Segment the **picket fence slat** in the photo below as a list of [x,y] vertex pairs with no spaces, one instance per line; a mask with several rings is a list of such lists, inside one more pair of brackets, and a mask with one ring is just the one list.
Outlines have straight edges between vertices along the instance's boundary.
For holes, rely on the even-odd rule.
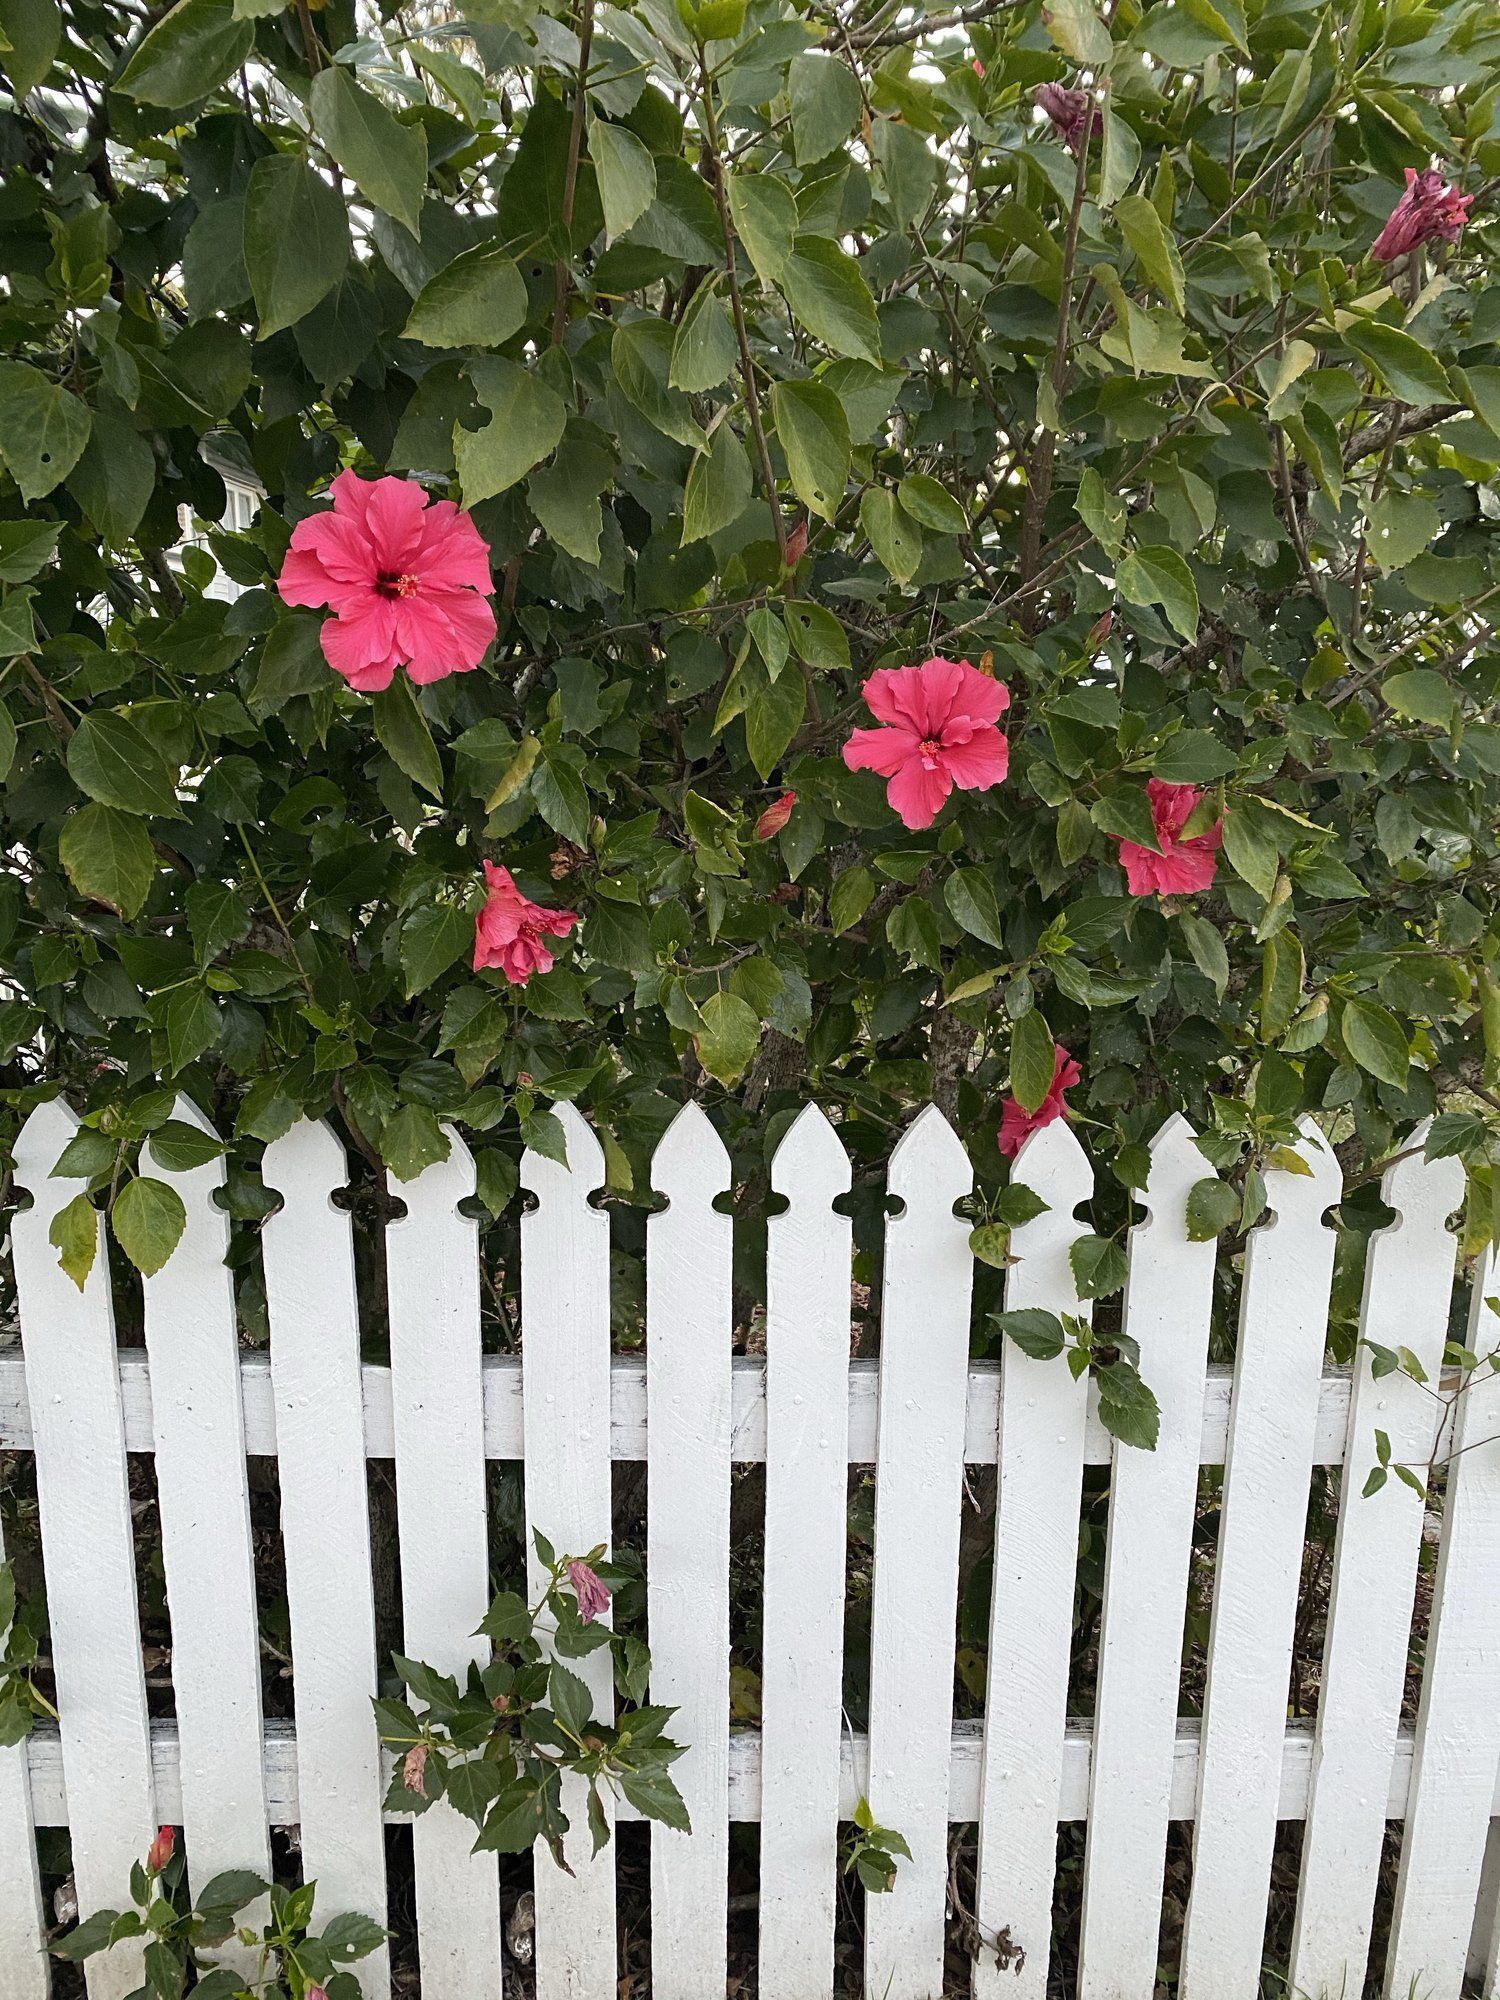
[[[182,1819],[191,1881],[200,1886],[225,1869],[249,1869],[270,1880],[270,1849],[263,1775],[260,1649],[233,1277],[225,1265],[230,1236],[228,1215],[213,1200],[225,1177],[221,1158],[189,1170],[161,1174],[183,1200],[187,1223],[177,1249],[160,1270],[144,1281],[144,1333],[152,1372],[152,1407],[163,1566],[172,1634],[172,1675],[181,1748]],[[222,1957],[245,1974],[254,1969],[255,1954],[231,1939]],[[176,1119],[211,1134],[207,1120],[185,1096],[175,1106]],[[244,1922],[262,1923],[270,1908],[263,1898],[246,1910]]]
[[[1002,1359],[994,1567],[985,1705],[986,1726],[979,1827],[976,1912],[981,1948],[972,1974],[975,2000],[1045,2000],[1050,1954],[1058,1811],[1063,1761],[1082,1479],[1087,1380],[1075,1380],[1063,1360],[1038,1360],[1007,1339]],[[1014,1176],[1049,1204],[1048,1209],[1013,1230],[1005,1293],[1006,1310],[1037,1306],[1086,1317],[1069,1262],[1070,1248],[1089,1228],[1073,1212],[1093,1193],[1093,1172],[1074,1133],[1059,1120],[1032,1134],[1015,1160]]]
[[[36,1836],[28,1745],[23,1742],[0,1748],[0,2000],[46,2000],[50,1990],[50,1965],[44,1942],[45,1923]],[[0,1534],[0,1561],[5,1560],[4,1541]]]
[[688,1835],[659,1824],[651,1830],[652,1993],[655,2000],[699,2000],[725,1986],[729,1844],[729,1620],[732,1279],[733,1217],[715,1210],[713,1201],[732,1184],[729,1154],[702,1109],[690,1102],[677,1115],[653,1155],[652,1184],[669,1204],[647,1223],[648,1569],[648,1637],[652,1652],[651,1700],[678,1709],[671,1732],[687,1749],[672,1769],[693,1829]]
[[899,1830],[912,1850],[888,1892],[866,1896],[865,1983],[867,1992],[898,2000],[926,2000],[942,1992],[947,1892],[950,1776],[964,1431],[973,1266],[966,1222],[954,1214],[954,1203],[971,1192],[974,1174],[966,1153],[941,1111],[929,1106],[901,1137],[891,1157],[887,1192],[905,1207],[888,1225],[884,1263],[869,1712],[869,1800],[876,1823]]
[[817,1106],[803,1109],[775,1152],[771,1188],[791,1205],[767,1222],[767,1446],[762,1665],[762,1733],[759,1967],[759,2000],[812,2000],[833,1993],[847,1519],[847,1376],[849,1361],[852,1224],[830,1205],[852,1185],[849,1161],[835,1131]]
[[[1434,1393],[1401,1370],[1376,1376],[1369,1348],[1356,1355],[1349,1435],[1335,1544],[1319,1697],[1318,1723],[1290,1968],[1291,1985],[1312,1995],[1363,1990],[1385,1827],[1384,1783],[1400,1715],[1424,1508],[1423,1498],[1394,1475],[1372,1496],[1362,1493],[1366,1474],[1377,1463],[1377,1432],[1384,1432],[1394,1463],[1422,1463]],[[1398,1219],[1373,1237],[1369,1248],[1361,1319],[1363,1338],[1390,1350],[1407,1347],[1430,1378],[1438,1378],[1446,1339],[1457,1245],[1445,1222],[1464,1197],[1465,1175],[1459,1160],[1424,1161],[1422,1127],[1382,1181],[1382,1193]]]
[[[578,1110],[557,1105],[568,1161],[524,1155],[520,1354],[482,1355],[474,1161],[461,1143],[400,1191],[406,1214],[384,1230],[390,1365],[363,1360],[345,1152],[326,1125],[301,1124],[266,1149],[263,1178],[284,1200],[262,1231],[270,1354],[239,1352],[219,1161],[172,1175],[189,1220],[175,1257],[144,1283],[146,1348],[117,1350],[105,1249],[82,1295],[58,1269],[48,1225],[79,1184],[50,1173],[77,1120],[58,1102],[33,1112],[17,1148],[31,1207],[11,1217],[22,1352],[0,1354],[0,1450],[34,1451],[61,1723],[0,1754],[0,2000],[45,2000],[49,1987],[36,1829],[69,1828],[81,1908],[117,1905],[157,1820],[184,1828],[192,1882],[228,1866],[268,1870],[271,1828],[295,1829],[322,1923],[342,1909],[387,1921],[386,1827],[408,1823],[416,1862],[416,1959],[430,2000],[510,2000],[497,1863],[446,1804],[414,1820],[383,1803],[390,1770],[369,1702],[378,1684],[368,1465],[394,1470],[404,1651],[462,1678],[491,1589],[486,1462],[524,1459],[525,1519],[564,1555],[610,1547],[614,1461],[644,1463],[651,1699],[677,1708],[678,1777],[695,1832],[649,1827],[652,1983],[659,2000],[707,2000],[727,1975],[732,1824],[758,1823],[761,2000],[832,2000],[840,1828],[862,1800],[911,1844],[889,1895],[864,1897],[864,1990],[882,2000],[932,2000],[953,1982],[950,1829],[977,1823],[975,2000],[1046,2000],[1060,1824],[1084,1821],[1079,2000],[1148,2000],[1156,1981],[1168,1825],[1194,1822],[1180,2000],[1255,2000],[1277,1823],[1306,1819],[1289,1979],[1313,2000],[1361,1990],[1387,1822],[1406,1819],[1385,1972],[1386,2000],[1457,2000],[1466,1964],[1485,2000],[1500,1991],[1500,1373],[1439,1376],[1452,1289],[1458,1163],[1423,1159],[1420,1131],[1382,1184],[1397,1220],[1369,1242],[1360,1324],[1365,1343],[1412,1350],[1435,1382],[1324,1365],[1339,1168],[1309,1122],[1300,1143],[1310,1174],[1270,1174],[1270,1219],[1248,1237],[1234,1372],[1206,1363],[1219,1245],[1187,1239],[1186,1196],[1206,1166],[1182,1119],[1157,1133],[1121,1309],[1162,1412],[1155,1453],[1113,1444],[1089,1382],[1006,1341],[998,1361],[970,1361],[973,1264],[955,1204],[973,1185],[968,1156],[936,1109],[917,1116],[890,1156],[879,1358],[852,1358],[848,1136],[807,1106],[771,1157],[765,1355],[733,1355],[735,1222],[715,1205],[732,1180],[730,1156],[700,1106],[680,1107],[650,1165],[664,1205],[646,1221],[646,1352],[610,1354],[610,1218],[595,1202],[605,1157]],[[617,1991],[615,1847],[591,1856],[582,1784],[566,1781],[571,1877],[536,1852],[536,2000],[612,2000]],[[1014,1232],[1005,1303],[1083,1314],[1069,1259],[1094,1176],[1074,1131],[1060,1121],[1032,1137],[1015,1171],[1049,1206]],[[761,1728],[729,1727],[732,1468],[765,1466]],[[993,1466],[998,1497],[983,1721],[952,1714],[964,1467]],[[1287,1691],[1311,1466],[1344,1467],[1316,1721],[1287,1720]],[[296,1722],[263,1717],[249,1459],[276,1456]],[[128,1452],[155,1461],[177,1712],[147,1718]],[[1382,1431],[1397,1462],[1442,1458],[1440,1554],[1416,1725],[1401,1720],[1423,1506],[1398,1480],[1362,1496]],[[1111,1468],[1094,1716],[1067,1716],[1083,1467]],[[1224,1466],[1204,1719],[1177,1714],[1182,1623],[1201,1466]],[[842,1709],[850,1492],[874,1490],[868,1733]],[[141,1975],[128,1945],[89,1965],[89,2000],[122,2000]],[[1469,1341],[1483,1355],[1500,1345],[1490,1260],[1475,1269]],[[615,1710],[608,1656],[576,1662],[601,1718]],[[366,2000],[389,2000],[389,1953],[359,1964]]]
[[[483,1444],[477,1225],[456,1206],[476,1193],[475,1162],[456,1130],[448,1127],[449,1157],[428,1167],[401,1190],[407,1213],[387,1225],[385,1238],[404,1654],[455,1677],[462,1688],[470,1662],[488,1658],[488,1643],[474,1636],[490,1602],[486,1474]],[[472,1853],[474,1827],[454,1810],[428,1810],[413,1823],[419,1955],[423,2000],[498,2000],[501,1982],[499,1863],[494,1853]]]
[[1338,1163],[1311,1121],[1304,1121],[1298,1150],[1309,1173],[1272,1169],[1266,1177],[1272,1219],[1251,1231],[1247,1249],[1213,1595],[1191,1891],[1182,1947],[1181,2000],[1254,2000],[1259,1984],[1278,1808],[1281,1742],[1285,1724],[1317,1405],[1336,1240],[1321,1218],[1343,1187]]
[[[288,1609],[294,1670],[300,1833],[305,1876],[318,1884],[317,1913],[321,1923],[344,1911],[387,1922],[380,1744],[371,1701],[376,1692],[376,1644],[368,1496],[360,1393],[361,1359],[351,1223],[330,1198],[348,1182],[348,1166],[342,1147],[326,1124],[301,1122],[265,1149],[262,1178],[284,1201],[262,1229]],[[389,1991],[389,1954],[384,1946],[359,1963],[365,2000],[382,2000]]]
[[1186,1201],[1205,1164],[1185,1121],[1174,1115],[1152,1140],[1150,1175],[1142,1196],[1149,1216],[1131,1232],[1122,1329],[1140,1344],[1141,1370],[1160,1404],[1160,1435],[1154,1453],[1116,1445],[1111,1475],[1080,1946],[1079,1992],[1083,2000],[1120,2000],[1149,1993],[1155,1984],[1179,1697],[1181,1645],[1199,1476],[1199,1445],[1216,1254],[1215,1241],[1192,1242],[1186,1234]]
[[[521,1222],[522,1318],[525,1352],[525,1511],[529,1538],[539,1531],[559,1555],[583,1556],[612,1542],[612,1480],[609,1441],[610,1404],[609,1219],[588,1200],[605,1180],[604,1152],[575,1107],[561,1102],[554,1108],[566,1138],[567,1166],[528,1150],[522,1157],[521,1183],[538,1201]],[[561,1796],[570,1827],[565,1849],[573,1874],[556,1867],[544,1846],[537,1845],[535,1871],[537,2000],[597,2000],[614,1992],[616,1973],[615,1860],[613,1844],[594,1857],[586,1821],[587,1786],[573,1774],[565,1774]],[[587,1683],[598,1719],[613,1719],[614,1689],[608,1652],[601,1650],[567,1664]],[[535,1603],[547,1575],[533,1547],[529,1549],[529,1590]]]
[[[1456,2000],[1463,1979],[1485,1844],[1500,1768],[1500,1406],[1500,1369],[1481,1366],[1457,1401],[1410,1789],[1387,1959],[1385,1993],[1394,2000],[1419,1992],[1431,2000]],[[1500,1350],[1500,1317],[1490,1306],[1496,1276],[1494,1251],[1488,1249],[1475,1264],[1467,1342],[1482,1357]]]
[[[47,1235],[55,1215],[79,1190],[79,1182],[49,1176],[80,1121],[59,1099],[33,1109],[15,1143],[17,1178],[33,1195],[31,1207],[13,1218],[12,1235],[28,1393],[33,1422],[40,1527],[47,1578],[49,1620],[69,1805],[73,1868],[81,1910],[120,1905],[131,1865],[143,1855],[156,1827],[147,1705],[142,1658],[131,1505],[109,1277],[103,1240],[81,1295],[60,1267]],[[88,1962],[89,2000],[122,2000],[141,1983],[143,1958],[140,1943],[125,1940]]]

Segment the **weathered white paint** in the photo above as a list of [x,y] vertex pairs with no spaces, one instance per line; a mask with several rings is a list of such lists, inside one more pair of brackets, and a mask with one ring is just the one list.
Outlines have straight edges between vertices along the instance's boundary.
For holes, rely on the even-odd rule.
[[[525,1446],[525,1505],[529,1537],[539,1530],[559,1556],[583,1556],[612,1540],[612,1496],[609,1439],[609,1219],[588,1200],[605,1181],[604,1157],[598,1141],[574,1106],[561,1102],[554,1107],[566,1136],[567,1167],[528,1150],[522,1158],[521,1185],[537,1196],[537,1206],[521,1222]],[[563,1804],[570,1823],[565,1850],[574,1874],[569,1876],[540,1844],[535,1859],[537,2000],[595,2000],[614,1993],[616,1974],[614,1846],[592,1856],[583,1782],[568,1774],[563,1782]],[[596,1716],[612,1720],[614,1696],[610,1657],[602,1650],[567,1664],[590,1686]],[[530,1594],[535,1602],[547,1579],[533,1546],[529,1552]]]
[[656,1824],[651,1831],[652,1990],[656,2000],[696,2000],[723,1987],[726,1978],[729,1814],[729,1573],[731,1437],[732,1218],[712,1205],[731,1183],[730,1157],[702,1109],[690,1101],[677,1115],[653,1156],[652,1183],[669,1204],[647,1223],[648,1573],[648,1629],[652,1654],[651,1701],[677,1708],[671,1736],[688,1747],[672,1771],[691,1818],[690,1835]]
[[762,1823],[760,1861],[759,1992],[762,2000],[813,2000],[832,1993],[840,1756],[847,1499],[847,1375],[849,1358],[851,1223],[830,1206],[850,1185],[849,1159],[823,1112],[809,1105],[784,1136],[771,1164],[771,1186],[791,1204],[767,1223],[767,1448],[762,1667]]
[[[1075,1380],[1063,1360],[1036,1360],[1008,1339],[1003,1353],[998,1438],[998,1484],[976,1899],[983,1954],[974,1962],[974,2000],[1045,2000],[1049,1964],[1058,1808],[1061,1788],[1082,1478],[1087,1379]],[[1068,1262],[1070,1247],[1089,1227],[1073,1213],[1092,1193],[1093,1174],[1075,1134],[1061,1119],[1031,1135],[1015,1161],[1015,1179],[1049,1202],[1049,1209],[1013,1230],[1005,1296],[1006,1310],[1038,1306],[1086,1317]],[[990,1946],[1006,1934],[1025,1957],[1004,1971]]]
[[[153,1430],[165,1583],[172,1630],[172,1676],[181,1748],[182,1818],[191,1882],[200,1886],[222,1871],[247,1868],[270,1880],[270,1851],[261,1755],[262,1697],[259,1636],[233,1279],[224,1262],[229,1246],[229,1217],[213,1200],[224,1181],[224,1163],[218,1158],[187,1172],[154,1171],[180,1194],[187,1215],[183,1238],[162,1269],[143,1282],[145,1338],[151,1368]],[[212,1127],[185,1096],[176,1105],[175,1118],[207,1133]],[[256,1955],[230,1940],[222,1955],[244,1973],[254,1970]],[[247,1908],[243,1921],[260,1924],[270,1912],[265,1899]]]
[[[1500,1370],[1482,1365],[1457,1401],[1411,1783],[1387,1960],[1385,1992],[1397,2000],[1416,1990],[1433,2000],[1456,2000],[1463,1979],[1500,1759],[1500,1396]],[[1500,1349],[1500,1319],[1487,1302],[1495,1290],[1494,1252],[1488,1251],[1476,1262],[1467,1345],[1485,1357]]]
[[[470,1662],[489,1658],[488,1642],[474,1636],[490,1602],[487,1513],[483,1443],[477,1227],[456,1205],[475,1194],[475,1165],[460,1135],[449,1127],[449,1156],[401,1187],[406,1215],[388,1224],[385,1237],[404,1653],[455,1677],[462,1687]],[[501,1982],[500,1906],[497,1856],[472,1852],[475,1828],[454,1810],[428,1810],[413,1823],[420,1969],[424,2000],[498,2000]]]
[[[266,1149],[261,1173],[267,1186],[283,1196],[283,1208],[267,1218],[262,1235],[281,1502],[281,1520],[293,1660],[302,1855],[307,1878],[317,1880],[319,1920],[346,1910],[387,1922],[380,1742],[371,1703],[377,1683],[368,1497],[360,1392],[361,1366],[356,1285],[350,1219],[330,1199],[349,1179],[343,1148],[327,1125],[302,1121]],[[360,1962],[359,1978],[367,2000],[378,2000],[389,1991],[388,1952],[383,1948]]]
[[1298,1148],[1310,1173],[1273,1170],[1266,1176],[1272,1219],[1251,1232],[1246,1257],[1213,1599],[1191,1893],[1183,1943],[1179,2000],[1255,2000],[1259,1987],[1301,1562],[1335,1241],[1322,1219],[1343,1185],[1338,1163],[1309,1120]]
[[[1393,1474],[1373,1496],[1361,1491],[1377,1459],[1376,1432],[1385,1432],[1394,1463],[1424,1464],[1436,1392],[1399,1371],[1375,1377],[1370,1350],[1362,1347],[1357,1356],[1320,1682],[1318,1723],[1290,1971],[1290,1986],[1308,1994],[1360,1993],[1364,1983],[1385,1826],[1383,1786],[1400,1717],[1422,1527],[1423,1499]],[[1368,1254],[1361,1321],[1364,1338],[1388,1349],[1407,1347],[1433,1382],[1439,1377],[1448,1324],[1457,1245],[1445,1222],[1464,1197],[1465,1174],[1455,1158],[1427,1163],[1420,1154],[1425,1127],[1408,1141],[1409,1156],[1387,1170],[1381,1190],[1398,1219],[1373,1237]]]
[[[156,1826],[136,1583],[134,1539],[109,1277],[103,1240],[82,1294],[60,1269],[47,1233],[56,1214],[80,1190],[81,1182],[48,1176],[80,1121],[59,1099],[34,1109],[15,1141],[17,1178],[33,1195],[32,1205],[12,1219],[12,1239],[34,1447],[51,1638],[69,1802],[74,1871],[82,1910],[127,1904],[129,1869],[144,1856]],[[141,1945],[124,1941],[87,1963],[89,2000],[124,2000],[142,1981]]]
[[912,1850],[889,1892],[865,1897],[865,1991],[897,2000],[926,2000],[942,1992],[948,1869],[948,1822],[963,1449],[973,1263],[968,1247],[969,1224],[954,1214],[954,1203],[972,1190],[973,1174],[966,1153],[941,1112],[929,1106],[902,1136],[890,1160],[888,1193],[905,1206],[887,1229],[883,1282],[869,1721],[869,1801],[877,1823],[899,1830]]
[[1152,1991],[1157,1971],[1162,1889],[1176,1743],[1181,1646],[1199,1474],[1199,1456],[1216,1244],[1188,1240],[1186,1197],[1207,1168],[1185,1121],[1173,1115],[1152,1141],[1146,1219],[1131,1232],[1123,1330],[1140,1344],[1142,1377],[1153,1387],[1162,1414],[1158,1444],[1152,1453],[1117,1444],[1112,1467],[1095,1714],[1095,1741],[1083,1894],[1079,1979],[1081,2000],[1129,2000]]

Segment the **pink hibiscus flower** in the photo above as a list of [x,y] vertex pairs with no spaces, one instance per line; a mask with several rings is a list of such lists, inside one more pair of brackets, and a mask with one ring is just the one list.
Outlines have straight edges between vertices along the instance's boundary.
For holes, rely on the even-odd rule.
[[1372,258],[1383,263],[1392,262],[1433,238],[1455,244],[1464,228],[1474,196],[1462,196],[1456,188],[1445,183],[1437,169],[1422,170],[1405,169],[1406,188],[1371,248]]
[[330,606],[336,615],[322,625],[321,640],[327,662],[357,690],[372,692],[388,689],[398,666],[405,666],[413,682],[423,684],[476,668],[496,633],[496,620],[487,598],[493,587],[488,550],[470,515],[448,500],[431,501],[417,482],[386,476],[371,481],[345,470],[332,483],[333,508],[298,522],[277,584],[281,596],[289,605]]
[[871,769],[889,780],[888,801],[909,829],[919,830],[931,825],[955,784],[963,790],[985,790],[1003,781],[1008,771],[1008,742],[995,724],[1011,702],[1007,687],[964,662],[934,657],[919,666],[876,670],[864,684],[863,694],[871,711],[887,727],[854,731],[844,746],[842,757],[850,770]]
[[585,1625],[609,1611],[610,1603],[610,1592],[586,1559],[568,1559],[566,1567],[568,1577],[576,1595],[581,1623]]
[[1216,876],[1217,854],[1222,842],[1222,819],[1202,835],[1183,840],[1178,837],[1203,796],[1198,787],[1151,778],[1147,787],[1160,854],[1141,845],[1121,838],[1120,859],[1125,870],[1129,892],[1134,896],[1192,894],[1209,888]]
[[1055,1045],[1055,1065],[1052,1083],[1044,1100],[1036,1111],[1028,1112],[1013,1095],[1004,1100],[998,1138],[999,1149],[1009,1160],[1015,1158],[1026,1140],[1032,1133],[1063,1116],[1066,1110],[1066,1092],[1081,1080],[1081,1069],[1061,1045]]
[[477,918],[473,967],[475,971],[497,966],[511,983],[524,986],[533,972],[548,973],[555,957],[545,939],[566,936],[581,920],[578,912],[545,908],[521,895],[508,869],[485,860],[484,866],[489,895]]

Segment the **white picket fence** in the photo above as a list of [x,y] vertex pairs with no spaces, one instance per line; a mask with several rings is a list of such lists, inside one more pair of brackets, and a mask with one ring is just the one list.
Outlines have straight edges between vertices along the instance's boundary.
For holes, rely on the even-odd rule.
[[[873,2000],[935,2000],[941,1993],[950,1824],[977,1822],[979,1931],[1025,1951],[1007,1970],[988,1948],[973,1966],[975,2000],[1041,2000],[1047,1989],[1058,1821],[1088,1820],[1078,1992],[1087,2000],[1146,2000],[1154,1987],[1168,1822],[1195,1821],[1182,2000],[1247,2000],[1258,1991],[1277,1821],[1305,1822],[1291,1984],[1312,1999],[1361,1993],[1386,1821],[1405,1819],[1384,1985],[1392,2000],[1457,1996],[1471,1955],[1486,1996],[1500,1991],[1500,1927],[1481,1870],[1500,1780],[1500,1372],[1462,1397],[1416,1727],[1399,1721],[1424,1507],[1400,1481],[1360,1498],[1380,1428],[1399,1459],[1426,1458],[1438,1405],[1410,1379],[1324,1367],[1339,1167],[1309,1127],[1306,1175],[1272,1174],[1273,1217],[1250,1239],[1235,1372],[1206,1366],[1215,1247],[1186,1239],[1183,1204],[1205,1166],[1180,1118],[1154,1141],[1147,1218],[1132,1232],[1126,1314],[1163,1412],[1157,1451],[1115,1450],[1067,1369],[1009,1348],[999,1364],[970,1363],[969,1159],[935,1109],[919,1116],[892,1153],[880,1362],[850,1361],[850,1222],[832,1206],[852,1177],[837,1131],[816,1107],[802,1112],[773,1158],[765,1358],[731,1357],[730,1161],[705,1114],[682,1109],[654,1156],[645,1362],[609,1353],[609,1217],[589,1203],[604,1177],[600,1146],[577,1111],[561,1105],[569,1167],[528,1155],[522,1182],[538,1199],[521,1224],[524,1358],[481,1357],[473,1166],[462,1145],[402,1190],[408,1215],[387,1230],[390,1367],[361,1365],[344,1153],[328,1128],[302,1124],[267,1149],[263,1175],[285,1202],[263,1229],[270,1359],[238,1350],[216,1164],[174,1176],[189,1217],[180,1249],[145,1287],[146,1350],[117,1351],[102,1257],[80,1298],[46,1239],[73,1185],[47,1176],[76,1121],[58,1102],[33,1112],[16,1153],[33,1204],[11,1222],[25,1358],[0,1355],[0,1447],[35,1452],[61,1727],[0,1756],[0,2000],[47,1993],[33,1826],[67,1824],[83,1909],[121,1901],[129,1868],[159,1821],[183,1826],[193,1875],[268,1863],[268,1827],[295,1824],[321,1908],[387,1916],[366,1458],[395,1459],[406,1652],[460,1670],[488,1598],[484,1461],[524,1458],[528,1520],[575,1552],[610,1538],[611,1458],[646,1460],[652,1698],[680,1706],[681,1780],[695,1832],[650,1831],[654,2000],[705,2000],[724,1991],[729,1822],[760,1821],[760,2000],[815,2000],[833,1991],[838,1828],[861,1794],[912,1846],[892,1893],[866,1904],[866,1990]],[[1409,1347],[1437,1375],[1455,1275],[1456,1163],[1404,1158],[1383,1183],[1398,1220],[1373,1239],[1363,1317],[1371,1339]],[[501,2000],[497,1867],[456,1814],[437,1808],[413,1829],[423,2000]],[[575,1876],[538,1861],[538,2000],[610,2000],[616,1985],[615,1846],[591,1862],[585,1836],[569,1844]],[[1018,1171],[1051,1207],[1015,1232],[1007,1303],[1079,1312],[1067,1256],[1093,1175],[1076,1137],[1060,1122],[1032,1138]],[[998,1465],[998,1527],[984,1724],[952,1720],[960,1500],[965,1465]],[[766,1475],[762,1728],[729,1730],[730,1466],[756,1459]],[[1286,1698],[1312,1465],[1347,1466],[1316,1727],[1288,1723]],[[263,1720],[246,1454],[278,1458],[296,1730]],[[128,1451],[154,1451],[172,1642],[175,1721],[147,1719],[127,1478]],[[874,1464],[877,1496],[869,1737],[854,1737],[840,1711],[848,1465]],[[1096,1715],[1070,1719],[1066,1699],[1082,1471],[1113,1459]],[[1180,1644],[1200,1464],[1226,1466],[1204,1720],[1179,1719]],[[89,1965],[91,2000],[120,2000],[140,1976],[129,1945]],[[1471,1345],[1500,1342],[1487,1267],[1474,1275]],[[390,1967],[382,1956],[360,1967],[366,1995],[387,1996]]]

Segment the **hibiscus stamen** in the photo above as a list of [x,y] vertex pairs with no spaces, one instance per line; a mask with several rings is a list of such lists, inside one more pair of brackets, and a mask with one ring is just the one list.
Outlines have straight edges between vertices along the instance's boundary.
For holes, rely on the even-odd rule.
[[930,769],[936,768],[942,745],[937,741],[931,738],[920,741],[919,752],[925,768]]

